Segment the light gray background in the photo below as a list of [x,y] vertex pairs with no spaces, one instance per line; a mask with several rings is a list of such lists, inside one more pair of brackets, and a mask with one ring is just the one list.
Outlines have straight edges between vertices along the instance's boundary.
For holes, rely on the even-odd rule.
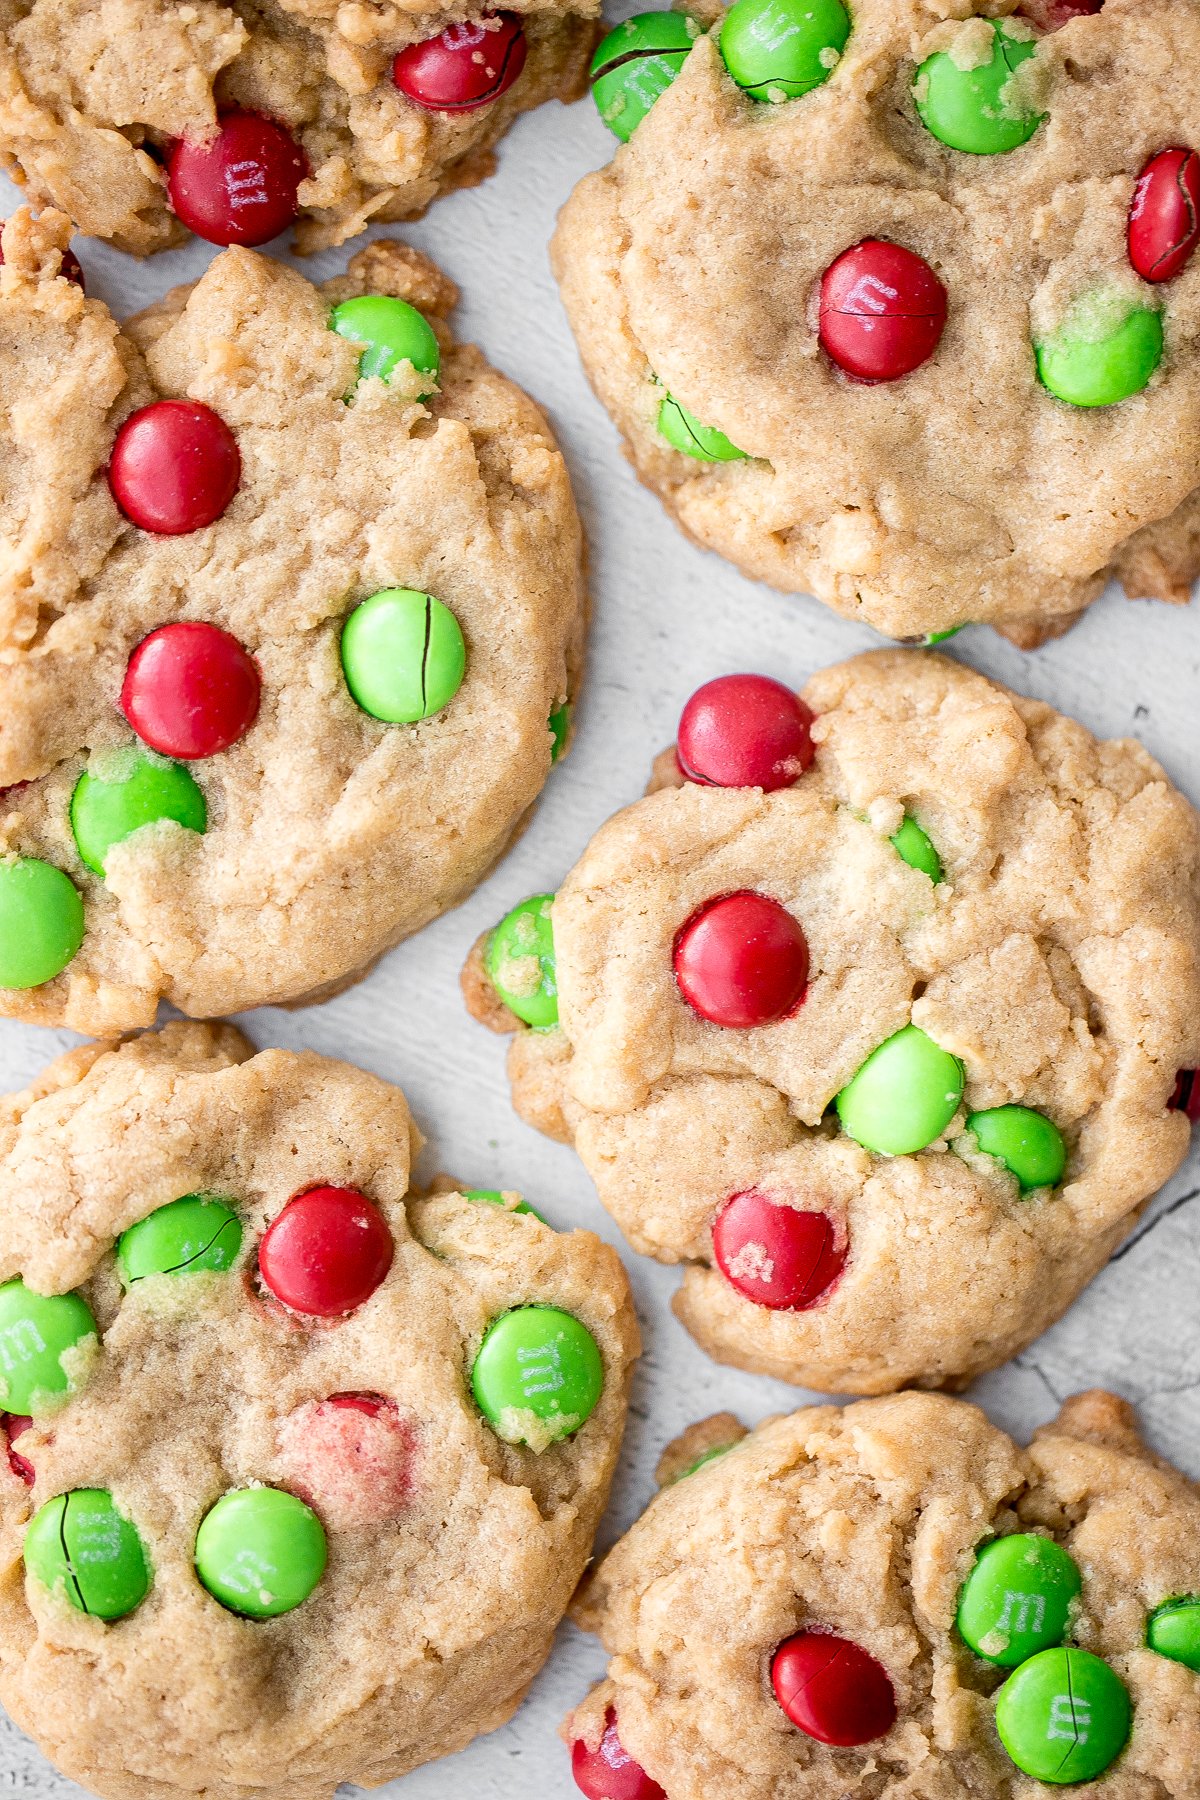
[[[515,851],[471,901],[392,953],[362,986],[323,1006],[291,1014],[266,1008],[242,1020],[257,1046],[307,1047],[357,1063],[403,1086],[429,1142],[422,1169],[448,1168],[476,1185],[518,1187],[558,1226],[584,1225],[621,1243],[573,1153],[525,1128],[510,1110],[501,1042],[467,1018],[458,992],[458,969],[475,936],[527,892],[552,889],[602,820],[641,792],[654,753],[672,739],[681,704],[701,681],[728,670],[761,669],[799,686],[814,669],[880,643],[871,630],[845,623],[813,601],[778,596],[686,543],[620,456],[615,432],[585,383],[548,266],[547,244],[557,210],[581,175],[607,161],[615,145],[587,100],[568,110],[553,104],[521,119],[502,147],[500,173],[484,186],[443,200],[404,234],[443,264],[464,291],[456,327],[547,408],[570,464],[590,544],[595,619],[575,750],[551,780],[533,824]],[[1022,1438],[1054,1413],[1059,1398],[1086,1385],[1107,1384],[1137,1403],[1154,1445],[1200,1478],[1200,1203],[1200,1156],[1194,1153],[1124,1251],[1060,1324],[1015,1364],[979,1383],[974,1393],[996,1422]],[[1194,801],[1200,800],[1200,609],[1128,602],[1111,592],[1068,637],[1027,656],[980,627],[953,639],[948,653],[1070,713],[1101,735],[1137,734]],[[696,1349],[668,1311],[677,1273],[626,1253],[646,1342],[620,1474],[600,1541],[607,1544],[639,1514],[653,1490],[652,1470],[662,1444],[692,1419],[728,1407],[750,1423],[810,1397],[780,1384],[717,1367]],[[575,1795],[557,1723],[604,1669],[600,1645],[565,1625],[554,1655],[513,1722],[463,1753],[380,1790],[407,1800],[568,1800]],[[140,264],[85,240],[78,243],[90,290],[123,316],[197,273],[215,252],[198,243]],[[0,1793],[58,1800],[80,1796],[0,1714]],[[0,1090],[15,1089],[73,1040],[71,1034],[0,1022]],[[346,249],[300,263],[314,280],[342,270]],[[0,215],[18,201],[0,180]]]

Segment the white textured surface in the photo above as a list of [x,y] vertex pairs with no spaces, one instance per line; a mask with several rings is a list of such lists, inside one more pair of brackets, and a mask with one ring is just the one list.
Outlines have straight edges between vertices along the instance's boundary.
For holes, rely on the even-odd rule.
[[[448,1168],[477,1185],[521,1187],[555,1224],[588,1226],[620,1242],[573,1154],[523,1127],[509,1108],[502,1043],[466,1018],[457,987],[458,968],[476,935],[525,893],[552,888],[608,814],[640,794],[653,754],[671,739],[682,701],[703,679],[734,669],[760,669],[799,685],[813,669],[880,642],[811,601],[795,601],[758,587],[684,541],[621,459],[612,427],[584,384],[545,254],[555,213],[580,175],[607,159],[614,144],[587,101],[568,111],[554,104],[522,119],[502,148],[500,173],[489,184],[441,202],[405,235],[435,256],[464,289],[456,325],[548,409],[571,465],[591,547],[595,621],[576,744],[518,849],[469,903],[390,955],[363,985],[322,1007],[292,1014],[266,1009],[243,1020],[256,1045],[305,1046],[353,1061],[403,1086],[430,1141],[423,1169]],[[1200,1157],[1194,1156],[1155,1204],[1137,1239],[1035,1348],[974,1390],[996,1422],[1023,1438],[1054,1411],[1057,1399],[1083,1386],[1105,1383],[1139,1404],[1153,1444],[1200,1478]],[[1109,594],[1067,638],[1027,656],[980,628],[953,639],[949,653],[1063,709],[1101,735],[1137,734],[1193,799],[1200,802],[1200,609],[1129,603]],[[620,1476],[601,1542],[609,1542],[646,1504],[660,1445],[692,1419],[728,1407],[750,1422],[808,1398],[783,1385],[716,1367],[693,1346],[667,1309],[677,1275],[627,1253],[647,1342]],[[564,1626],[556,1652],[512,1724],[453,1759],[424,1769],[383,1791],[408,1800],[568,1800],[576,1794],[555,1727],[604,1667],[599,1645]],[[198,244],[141,265],[85,241],[80,245],[91,291],[123,315],[197,273],[213,252]],[[0,1792],[56,1800],[80,1796],[0,1714]],[[0,1089],[16,1088],[73,1039],[0,1021]],[[344,267],[346,249],[302,264],[317,279]],[[17,198],[0,180],[0,213]]]

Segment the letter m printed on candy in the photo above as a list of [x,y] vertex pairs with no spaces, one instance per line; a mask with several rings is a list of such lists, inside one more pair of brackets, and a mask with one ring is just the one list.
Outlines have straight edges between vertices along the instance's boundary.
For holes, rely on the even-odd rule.
[[562,1371],[558,1345],[550,1341],[545,1346],[517,1348],[517,1356],[521,1369],[521,1387],[526,1397],[530,1399],[534,1394],[556,1392],[564,1386],[565,1378]]
[[1068,1694],[1060,1694],[1053,1697],[1050,1709],[1046,1736],[1048,1740],[1063,1740],[1082,1745],[1088,1742],[1088,1729],[1091,1723],[1091,1707],[1087,1700]]
[[997,1632],[1010,1633],[1041,1632],[1045,1623],[1046,1603],[1044,1595],[1005,1589],[1003,1607],[996,1626]]
[[0,1362],[6,1372],[12,1372],[29,1363],[47,1350],[48,1346],[32,1320],[25,1319],[16,1321],[0,1330]]

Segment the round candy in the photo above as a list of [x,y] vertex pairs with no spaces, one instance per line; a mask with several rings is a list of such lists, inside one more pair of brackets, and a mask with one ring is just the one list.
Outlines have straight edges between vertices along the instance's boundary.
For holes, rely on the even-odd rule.
[[83,901],[69,877],[55,866],[35,858],[21,857],[0,863],[0,988],[24,990],[52,980],[68,966],[81,946],[85,931]]
[[1067,1630],[1073,1604],[1081,1592],[1082,1580],[1077,1564],[1054,1540],[1035,1534],[1016,1534],[995,1539],[981,1549],[958,1597],[957,1624],[962,1639],[984,1660],[1005,1667],[1015,1667],[1039,1651],[1062,1642]]
[[529,1304],[502,1315],[488,1327],[471,1371],[471,1388],[481,1412],[503,1440],[540,1449],[579,1430],[597,1406],[605,1385],[602,1356],[593,1336],[575,1316],[554,1307]]
[[439,599],[416,590],[391,588],[379,591],[356,607],[344,625],[341,641],[342,666],[351,695],[362,710],[383,722],[412,724],[436,714],[447,706],[464,682],[466,651],[462,632],[453,613]]
[[722,462],[744,459],[747,454],[736,446],[718,428],[705,426],[690,412],[668,394],[661,403],[658,416],[658,431],[673,448],[697,460],[712,462]]
[[396,1517],[406,1509],[412,1483],[414,1455],[413,1435],[393,1400],[381,1395],[346,1393],[301,1405],[279,1424],[278,1445],[289,1482],[307,1503],[314,1505],[327,1525],[336,1530],[350,1529]]
[[399,363],[407,360],[419,374],[432,378],[421,390],[421,398],[432,392],[440,369],[440,348],[434,332],[420,312],[402,299],[383,295],[366,295],[342,301],[331,313],[330,326],[338,335],[364,346],[358,365],[358,378],[377,377],[388,379]]
[[811,709],[785,685],[764,675],[744,674],[719,677],[703,685],[690,697],[681,714],[676,755],[680,770],[690,782],[721,787],[757,787],[770,792],[794,784],[812,763],[815,752],[810,733],[814,718]]
[[1183,1664],[1193,1671],[1200,1672],[1200,1595],[1170,1600],[1156,1608],[1149,1618],[1147,1629],[1147,1643],[1150,1649],[1169,1659]]
[[511,12],[485,14],[480,20],[457,22],[435,37],[406,47],[393,59],[392,78],[397,89],[418,106],[431,111],[466,112],[488,104],[508,90],[522,73],[528,49],[520,18]]
[[890,837],[890,842],[904,862],[927,876],[935,885],[943,881],[943,871],[940,858],[929,837],[911,816],[906,815],[898,831]]
[[1191,1123],[1200,1122],[1200,1071],[1190,1069],[1178,1071],[1175,1088],[1168,1104],[1168,1110],[1182,1110]]
[[193,1552],[197,1575],[208,1592],[230,1611],[252,1618],[273,1618],[292,1610],[309,1597],[326,1571],[327,1545],[325,1532],[315,1513],[297,1497],[276,1487],[258,1487],[236,1490],[221,1497],[201,1521]]
[[625,1751],[619,1739],[615,1714],[610,1707],[606,1715],[605,1728],[598,1747],[593,1750],[581,1739],[575,1740],[571,1749],[572,1774],[577,1787],[590,1800],[667,1800],[664,1790]]
[[1098,1657],[1078,1648],[1053,1648],[1043,1650],[1016,1669],[997,1693],[996,1726],[1005,1749],[1018,1768],[1035,1778],[1056,1785],[1093,1780],[1104,1772],[1126,1746],[1131,1724],[1131,1706],[1127,1689],[1113,1670]]
[[97,1327],[87,1303],[76,1293],[51,1296],[36,1295],[17,1277],[0,1286],[0,1407],[19,1415],[43,1414],[59,1409],[86,1378],[86,1350],[94,1345]]
[[1023,0],[1018,11],[1026,17],[1042,32],[1051,33],[1062,28],[1077,17],[1093,15],[1101,10],[1104,0]]
[[541,1215],[524,1200],[520,1199],[514,1207],[508,1207],[502,1192],[498,1190],[474,1190],[462,1190],[462,1197],[474,1204],[487,1204],[499,1206],[515,1214],[528,1214],[540,1219]]
[[960,1106],[965,1079],[961,1064],[912,1023],[890,1037],[874,1051],[835,1100],[843,1129],[865,1148],[882,1154],[900,1155],[917,1153],[942,1135]]
[[675,979],[684,1000],[703,1018],[717,1026],[746,1029],[769,1024],[791,1015],[802,1003],[807,985],[809,957],[805,936],[794,916],[780,902],[760,893],[742,890],[708,902],[685,924],[676,937],[673,956]]
[[1164,349],[1164,331],[1161,313],[1149,307],[1132,307],[1121,295],[1097,295],[1075,305],[1058,331],[1035,347],[1039,380],[1053,395],[1073,405],[1090,408],[1113,405],[1144,390],[1160,364]]
[[776,1699],[793,1724],[820,1743],[850,1748],[876,1739],[889,1732],[896,1720],[896,1701],[890,1678],[877,1660],[854,1642],[824,1632],[804,1631],[780,1644],[772,1660],[771,1677]]
[[548,730],[551,736],[551,765],[557,763],[565,750],[570,731],[572,709],[569,702],[564,702],[551,710],[548,719]]
[[204,141],[176,140],[165,164],[170,205],[183,224],[198,236],[216,245],[260,246],[284,231],[295,219],[299,210],[298,187],[310,172],[304,153],[284,125],[257,112],[234,110],[222,113],[215,137]]
[[1128,222],[1128,244],[1130,259],[1137,273],[1151,283],[1170,281],[1184,270],[1200,242],[1200,156],[1192,149],[1174,148],[1161,151],[1147,162],[1136,184]]
[[601,120],[624,143],[664,91],[675,80],[701,28],[687,16],[673,11],[643,13],[622,22],[605,36],[595,52],[590,69],[593,95]]
[[1007,1105],[970,1114],[965,1129],[974,1134],[981,1151],[1000,1160],[1017,1179],[1022,1190],[1056,1186],[1061,1180],[1067,1164],[1067,1146],[1057,1127],[1044,1115],[1032,1109],[1015,1105]]
[[77,1489],[48,1501],[34,1516],[26,1530],[23,1552],[27,1573],[51,1591],[60,1591],[76,1610],[110,1621],[126,1616],[140,1604],[151,1588],[151,1573],[145,1548],[137,1528],[117,1510],[110,1492],[100,1489]]
[[827,80],[840,59],[850,31],[850,18],[840,0],[737,0],[725,16],[720,32],[720,48],[725,65],[736,84],[754,100],[777,103],[806,94]]
[[948,305],[947,291],[928,263],[914,252],[884,239],[866,239],[842,253],[826,270],[820,286],[819,340],[832,361],[846,373],[862,381],[891,381],[910,374],[933,355],[944,331]]
[[184,828],[201,834],[206,830],[207,812],[204,796],[189,772],[182,765],[165,761],[151,753],[129,750],[104,758],[80,777],[71,798],[70,819],[76,845],[84,864],[103,876],[109,850],[145,826],[171,819]]
[[842,1273],[848,1251],[829,1215],[819,1211],[802,1211],[752,1188],[735,1195],[722,1206],[713,1225],[713,1253],[719,1269],[736,1291],[752,1302],[772,1310],[807,1310],[823,1298]]
[[[59,276],[74,283],[85,291],[85,277],[81,266],[74,252],[69,247],[61,253]],[[0,266],[5,262],[2,242],[0,242]]]
[[150,1275],[226,1271],[233,1266],[242,1244],[242,1225],[231,1206],[215,1196],[194,1193],[162,1206],[124,1232],[117,1241],[117,1259],[121,1277],[126,1287]]
[[393,1261],[394,1245],[389,1226],[376,1205],[355,1189],[321,1186],[297,1194],[282,1208],[260,1241],[258,1260],[259,1274],[266,1289],[291,1310],[311,1316],[330,1318],[348,1313],[365,1303],[385,1279]]
[[3,1420],[7,1444],[7,1453],[10,1469],[25,1485],[32,1486],[36,1479],[36,1472],[31,1462],[16,1450],[15,1443],[32,1426],[33,1420],[26,1415],[4,1414]]
[[259,707],[261,680],[255,661],[235,638],[215,625],[190,621],[163,625],[142,640],[129,660],[120,697],[121,711],[143,742],[162,755],[190,760],[209,757],[233,746],[253,725]]
[[1037,50],[1036,40],[1015,36],[1009,24],[991,22],[994,42],[990,60],[964,69],[952,52],[938,52],[921,63],[914,82],[914,99],[920,119],[933,136],[953,149],[979,155],[1010,152],[1029,140],[1046,115],[1029,109],[1012,77]]
[[221,517],[237,492],[241,476],[241,461],[236,438],[221,418],[203,403],[176,399],[159,400],[134,412],[122,425],[113,444],[108,474],[112,493],[123,514],[138,528],[161,535],[181,535],[206,527]]
[[558,1023],[558,996],[555,953],[551,915],[554,894],[532,895],[512,909],[490,935],[485,955],[485,968],[499,998],[522,1022],[538,1030],[550,1030]]

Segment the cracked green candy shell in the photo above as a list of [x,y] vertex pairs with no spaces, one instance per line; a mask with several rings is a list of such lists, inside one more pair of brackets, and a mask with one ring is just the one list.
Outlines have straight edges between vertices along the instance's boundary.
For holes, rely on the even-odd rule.
[[596,50],[590,69],[593,97],[602,120],[621,142],[626,142],[660,96],[675,79],[701,29],[683,14],[671,11],[644,13],[621,23],[605,36]]
[[1077,1648],[1045,1649],[1018,1667],[998,1691],[995,1723],[1005,1750],[1018,1768],[1036,1779],[1060,1785],[1096,1779],[1117,1758],[1129,1738],[1132,1712],[1128,1691],[1116,1673],[1100,1658]]
[[[358,368],[358,378],[377,376],[387,380],[400,362],[408,360],[420,374],[431,376],[435,383],[440,367],[440,350],[436,336],[423,315],[408,303],[394,296],[368,295],[349,299],[335,306],[330,318],[331,328],[342,337],[364,345]],[[432,391],[432,386],[422,387],[422,398]]]
[[1037,40],[1016,38],[1002,24],[992,23],[995,42],[989,62],[963,70],[950,52],[938,52],[920,64],[914,85],[914,99],[920,119],[933,136],[953,149],[978,155],[1010,152],[1029,140],[1046,115],[1021,108],[1011,91],[1006,93],[1015,71],[1037,52]]
[[67,875],[52,864],[33,858],[24,857],[0,864],[0,987],[24,990],[52,980],[70,963],[82,944],[85,929],[83,900]]
[[928,876],[935,885],[943,880],[943,871],[940,858],[928,836],[911,816],[906,816],[898,831],[890,838],[890,842],[905,863]]
[[471,1372],[471,1388],[481,1412],[501,1438],[510,1443],[525,1442],[536,1448],[574,1433],[586,1422],[600,1399],[604,1385],[603,1361],[594,1337],[576,1317],[557,1308],[537,1305],[523,1307],[502,1315],[488,1326]]
[[1184,1665],[1193,1671],[1200,1672],[1200,1597],[1194,1596],[1168,1601],[1154,1610],[1148,1622],[1147,1641],[1149,1648],[1160,1655]]
[[210,1594],[229,1610],[251,1618],[272,1618],[293,1610],[308,1598],[324,1575],[327,1559],[326,1533],[315,1513],[297,1497],[276,1487],[243,1488],[223,1495],[205,1516],[197,1534],[194,1557],[198,1577]]
[[72,796],[70,814],[77,849],[86,866],[102,876],[110,848],[146,826],[167,820],[200,834],[206,830],[207,814],[204,796],[191,774],[180,764],[132,748],[101,759],[80,777]]
[[964,1083],[963,1069],[957,1059],[942,1049],[918,1027],[910,1024],[889,1038],[872,1053],[836,1100],[837,1112],[848,1135],[870,1150],[889,1155],[914,1154],[941,1136],[960,1105]]
[[202,1195],[189,1195],[162,1206],[123,1233],[117,1243],[117,1258],[122,1280],[127,1286],[150,1275],[227,1271],[235,1261],[241,1245],[243,1229],[235,1212],[219,1198]]
[[697,460],[712,462],[724,462],[745,459],[746,453],[733,444],[718,428],[705,426],[691,413],[668,395],[661,403],[658,416],[658,430],[671,447]]
[[341,642],[341,659],[348,687],[356,703],[369,715],[388,723],[414,723],[440,712],[458,692],[466,671],[466,650],[462,633],[454,614],[439,599],[414,589],[382,589],[355,608],[344,625]]
[[1164,356],[1164,333],[1161,313],[1151,308],[1137,307],[1127,313],[1123,322],[1103,333],[1089,328],[1085,313],[1075,308],[1058,332],[1035,347],[1039,380],[1057,398],[1084,409],[1117,404],[1145,389]]
[[19,1277],[0,1285],[0,1408],[18,1415],[40,1415],[61,1407],[78,1385],[78,1375],[63,1367],[62,1357],[96,1337],[96,1324],[87,1303],[75,1293],[44,1297],[27,1288]]
[[463,1190],[463,1198],[474,1204],[489,1204],[498,1206],[514,1214],[528,1214],[541,1219],[541,1215],[522,1198],[515,1207],[507,1208],[503,1193],[498,1190]]
[[1016,1105],[1008,1105],[971,1114],[965,1128],[974,1135],[981,1151],[1000,1160],[1016,1178],[1023,1190],[1058,1185],[1065,1171],[1067,1159],[1066,1145],[1056,1126],[1044,1115],[1032,1109]]
[[101,1489],[77,1489],[47,1502],[28,1524],[22,1552],[28,1574],[51,1591],[61,1591],[70,1604],[78,1610],[111,1622],[133,1611],[150,1591],[151,1577],[146,1551],[136,1527],[118,1511],[110,1493]]
[[851,19],[840,0],[737,0],[726,15],[720,30],[720,48],[725,65],[735,82],[754,100],[765,102],[799,97],[826,82],[835,68],[849,36]]
[[547,1030],[558,1023],[558,998],[555,951],[551,914],[554,894],[531,895],[511,910],[490,935],[485,956],[485,969],[501,1001],[523,1022],[535,1029]]
[[957,1624],[962,1639],[982,1658],[1001,1667],[1014,1667],[1041,1650],[1060,1644],[1067,1631],[1072,1605],[1081,1592],[1082,1578],[1074,1559],[1052,1539],[1023,1532],[993,1540],[981,1549],[958,1597]]

